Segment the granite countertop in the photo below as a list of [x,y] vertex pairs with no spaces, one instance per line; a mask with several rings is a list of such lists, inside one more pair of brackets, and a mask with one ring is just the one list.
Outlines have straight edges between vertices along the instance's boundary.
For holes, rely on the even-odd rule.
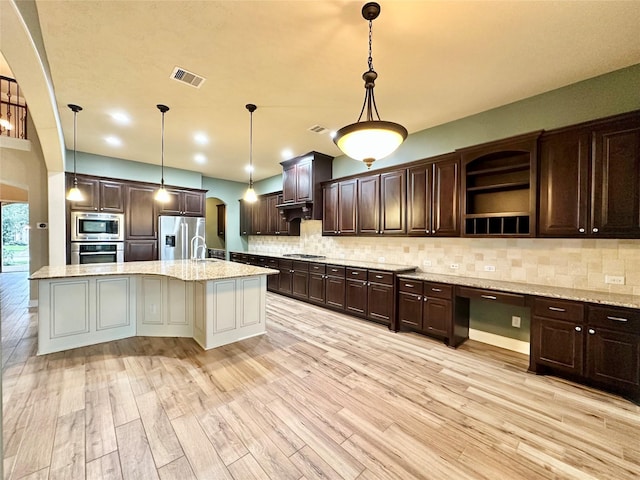
[[80,265],[46,266],[41,268],[30,276],[30,280],[95,276],[124,275],[158,275],[175,278],[185,281],[203,281],[262,275],[279,274],[278,270],[213,259],[208,259],[199,261],[183,260],[152,261],[138,262],[110,263]]
[[397,273],[408,272],[412,272],[416,270],[417,266],[402,265],[374,262],[354,260],[330,258],[315,258],[288,256],[282,254],[258,252],[233,252],[236,253],[242,253],[250,255],[262,256],[297,261],[305,261],[313,263],[329,264],[333,265],[358,268],[363,268]]
[[585,302],[590,303],[640,309],[640,296],[569,288],[513,282],[438,274],[419,272],[398,275],[400,278],[435,282],[493,290],[511,293],[517,293]]

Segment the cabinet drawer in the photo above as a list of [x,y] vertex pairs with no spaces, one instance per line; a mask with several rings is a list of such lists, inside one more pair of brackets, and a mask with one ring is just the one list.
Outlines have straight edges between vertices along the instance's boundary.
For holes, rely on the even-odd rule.
[[393,274],[388,272],[384,272],[380,271],[370,270],[368,273],[368,281],[371,282],[390,285],[393,285]]
[[590,326],[597,326],[630,333],[640,334],[640,311],[621,308],[594,306],[588,306],[588,322]]
[[577,322],[583,322],[584,318],[584,306],[582,303],[570,301],[539,297],[534,298],[533,310],[533,314],[544,317]]
[[525,296],[523,295],[500,292],[469,287],[465,287],[457,286],[456,295],[472,299],[480,299],[513,305],[520,306],[525,306]]
[[346,278],[349,279],[367,280],[367,269],[347,268],[346,271]]
[[327,265],[326,268],[326,273],[327,275],[336,277],[340,277],[344,278],[345,276],[345,267],[338,266],[332,265]]
[[307,272],[309,269],[309,264],[308,262],[300,261],[294,261],[293,264],[293,270]]
[[279,266],[279,260],[275,258],[267,258],[266,261],[266,265],[268,268],[272,268],[277,269]]
[[293,267],[293,262],[292,260],[288,260],[280,259],[278,263],[280,268],[289,269],[290,271]]
[[310,273],[325,274],[326,266],[325,264],[314,263],[310,263],[309,265],[309,269]]
[[451,299],[453,295],[453,286],[444,284],[434,283],[428,282],[424,282],[424,289],[423,291],[425,296],[432,297],[447,299]]
[[419,295],[422,295],[423,291],[423,282],[419,280],[413,280],[399,279],[399,291],[402,292],[411,293]]

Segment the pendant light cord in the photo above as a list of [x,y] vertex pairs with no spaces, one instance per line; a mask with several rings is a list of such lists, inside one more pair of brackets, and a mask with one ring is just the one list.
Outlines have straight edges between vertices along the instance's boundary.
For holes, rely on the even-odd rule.
[[252,161],[253,155],[253,111],[250,111],[250,172],[249,170],[250,176],[250,180],[249,185],[251,189],[253,186],[253,181],[252,177],[253,169],[253,159]]
[[74,110],[74,139],[73,143],[74,153],[73,159],[74,157],[74,187],[77,187],[76,165],[76,147],[77,125],[77,111]]
[[165,113],[166,112],[162,111],[161,126],[161,185],[164,189],[164,127]]

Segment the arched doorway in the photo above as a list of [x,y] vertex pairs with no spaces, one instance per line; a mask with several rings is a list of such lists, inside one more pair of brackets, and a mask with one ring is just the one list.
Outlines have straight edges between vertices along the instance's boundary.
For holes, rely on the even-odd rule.
[[221,199],[214,197],[206,198],[206,218],[205,222],[206,230],[206,243],[209,250],[209,256],[222,259],[226,258],[226,205]]

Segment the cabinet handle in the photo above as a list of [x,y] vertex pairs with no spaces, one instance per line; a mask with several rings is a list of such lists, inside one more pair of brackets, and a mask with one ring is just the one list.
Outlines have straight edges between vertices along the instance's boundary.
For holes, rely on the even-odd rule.
[[418,295],[417,298],[418,301],[421,301],[422,300],[422,296],[420,295]]
[[337,234],[338,233],[337,229],[335,232],[334,230],[334,234]]
[[428,298],[429,297],[424,296],[423,299],[424,302],[427,302]]
[[582,331],[582,328],[580,326],[576,326],[575,329],[575,331],[580,332]]
[[488,295],[481,295],[481,297],[485,299],[496,300],[497,298],[496,296]]
[[368,286],[372,285],[371,284],[371,282],[363,282]]
[[425,229],[425,233],[429,234],[430,232],[431,231],[427,229],[426,231]]
[[336,272],[339,270],[335,269],[331,269],[332,272]]
[[583,228],[579,228],[579,233],[585,233],[585,229]]
[[628,319],[620,317],[608,316],[607,315],[607,319],[614,321],[623,322],[627,322],[628,320]]
[[413,284],[405,283],[404,286],[407,287],[411,288],[415,288],[415,286]]
[[559,312],[565,312],[566,310],[564,308],[554,307],[548,307],[549,310]]
[[375,277],[379,279],[381,279],[384,277],[381,275],[376,275]]
[[352,271],[353,276],[354,275],[358,275],[359,273],[360,272]]
[[340,231],[339,229],[338,234],[341,234],[341,230]]
[[[432,291],[436,292],[440,292],[443,290],[439,288],[431,288]],[[493,298],[495,298],[494,296]]]
[[595,330],[590,328],[589,330],[588,328],[588,333],[592,335],[595,334]]
[[598,233],[599,229],[595,227],[592,229],[593,234],[594,233]]

